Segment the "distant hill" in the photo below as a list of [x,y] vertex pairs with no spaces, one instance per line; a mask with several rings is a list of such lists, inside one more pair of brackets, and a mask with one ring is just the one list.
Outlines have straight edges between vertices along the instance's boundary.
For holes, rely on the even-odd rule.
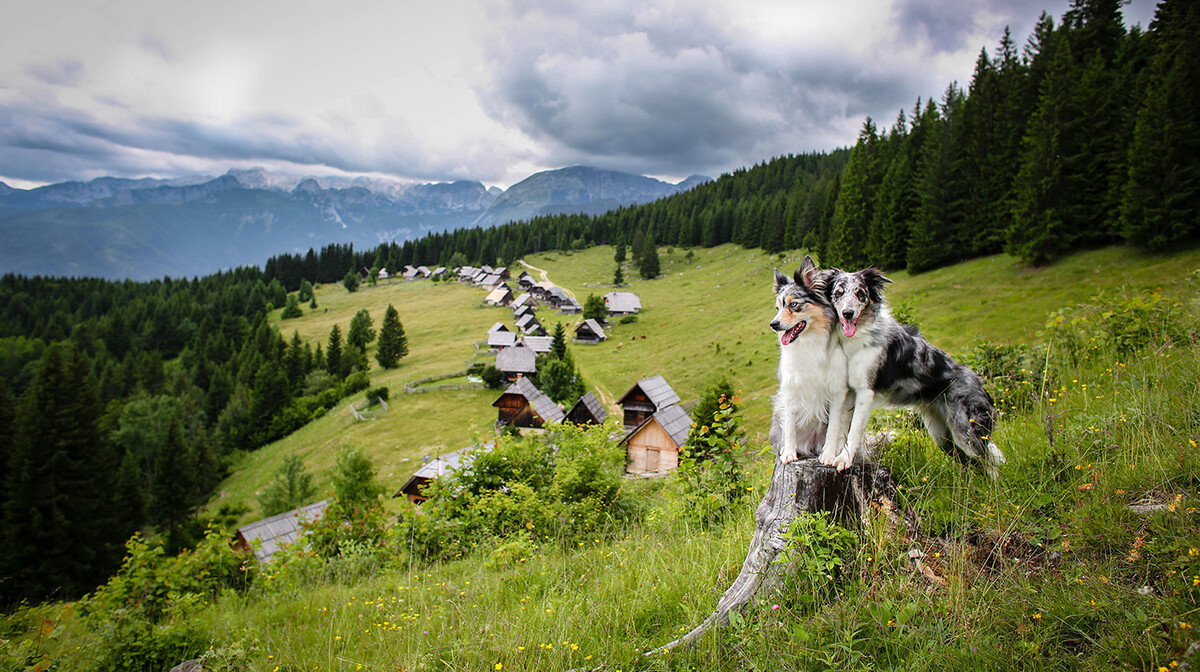
[[26,190],[0,185],[0,272],[38,275],[144,279],[201,275],[241,265],[259,265],[274,254],[303,252],[335,242],[366,247],[474,225],[490,226],[543,214],[574,212],[598,213],[624,205],[649,202],[709,180],[696,176],[676,185],[641,176],[578,166],[535,174],[505,191],[474,181],[416,184],[378,178],[308,177],[272,173],[263,169],[233,170],[219,177],[195,176],[171,180],[102,177],[86,182],[72,181]]

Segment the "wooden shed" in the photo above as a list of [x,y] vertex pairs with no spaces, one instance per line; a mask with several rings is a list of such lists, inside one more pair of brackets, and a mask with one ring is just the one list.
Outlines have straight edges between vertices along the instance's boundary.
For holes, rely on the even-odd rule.
[[588,392],[579,399],[566,415],[566,420],[578,425],[595,424],[602,424],[607,417],[607,411],[593,393]]
[[490,349],[497,351],[515,345],[517,334],[506,329],[489,332],[487,343]]
[[469,461],[471,452],[477,446],[473,446],[432,458],[412,475],[400,490],[393,497],[405,496],[411,502],[418,505],[428,499],[422,492],[423,487],[432,480],[439,478],[450,471],[460,468],[463,464]]
[[548,397],[534,386],[528,378],[520,377],[492,404],[498,409],[497,428],[509,425],[516,427],[539,428],[548,422],[561,422],[565,417],[563,411]]
[[493,290],[486,298],[485,301],[488,305],[497,306],[507,306],[512,303],[513,295],[510,289],[502,285]]
[[532,350],[538,355],[549,353],[551,351],[553,343],[553,336],[522,336],[521,341],[524,345]]
[[547,334],[541,324],[533,314],[528,313],[516,320],[516,326],[518,330],[527,335],[536,335],[541,336]]
[[620,316],[636,314],[641,310],[641,305],[640,298],[635,294],[628,292],[618,292],[614,291],[605,295],[604,299],[610,316]]
[[638,382],[616,402],[623,410],[623,421],[626,429],[631,429],[640,425],[650,416],[669,405],[678,403],[681,399],[660,374]]
[[601,325],[594,319],[589,318],[583,321],[575,330],[574,342],[585,344],[597,344],[607,339],[607,337]]
[[301,522],[316,520],[323,515],[328,502],[322,501],[251,523],[238,528],[234,544],[235,548],[252,550],[257,560],[262,563],[269,562],[275,553],[285,546],[295,542],[302,535]]
[[[495,363],[496,368],[505,374],[508,380],[516,380],[519,376],[536,374],[537,370],[536,359],[536,353],[518,341],[511,347],[506,347],[497,352]],[[508,332],[497,332],[497,335]]]
[[678,455],[680,447],[685,443],[689,435],[692,423],[690,416],[677,404],[671,404],[656,412],[628,433],[621,443],[627,447],[627,473],[643,475],[667,474],[678,468]]

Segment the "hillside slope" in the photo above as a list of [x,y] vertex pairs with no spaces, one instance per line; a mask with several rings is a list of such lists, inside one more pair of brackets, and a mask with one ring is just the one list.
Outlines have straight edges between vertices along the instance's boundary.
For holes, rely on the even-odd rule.
[[[295,453],[304,458],[324,493],[335,450],[343,445],[356,445],[372,457],[389,487],[399,488],[425,456],[458,449],[494,435],[495,410],[490,405],[499,393],[482,390],[447,390],[404,395],[404,383],[463,370],[470,360],[490,361],[491,355],[475,349],[493,323],[514,324],[509,309],[483,306],[484,290],[461,284],[393,281],[350,294],[337,284],[317,289],[318,309],[293,320],[272,319],[287,340],[296,332],[310,344],[324,343],[334,323],[346,334],[352,315],[366,308],[378,327],[389,302],[397,307],[409,339],[410,354],[396,370],[380,371],[372,356],[372,386],[386,385],[391,392],[390,412],[371,422],[355,422],[346,406],[363,400],[357,395],[291,436],[243,457],[209,508],[228,503],[249,505],[244,521],[256,518],[255,490],[265,485],[284,456]],[[692,251],[661,249],[663,276],[651,281],[636,279],[621,290],[638,293],[644,308],[636,323],[613,326],[608,342],[593,346],[574,345],[571,349],[586,382],[609,407],[638,379],[658,374],[665,376],[686,404],[723,375],[743,394],[745,425],[752,441],[765,442],[776,379],[777,341],[767,325],[773,314],[771,287],[772,268],[795,269],[803,253],[769,257],[758,251],[727,245]],[[979,339],[997,343],[1034,343],[1050,312],[1117,288],[1148,289],[1174,283],[1200,266],[1200,250],[1151,257],[1121,246],[1072,255],[1049,267],[1032,270],[1006,255],[988,257],[921,275],[894,274],[888,299],[916,319],[930,341],[952,353],[963,353]],[[613,248],[602,246],[571,254],[553,253],[530,256],[527,261],[580,298],[610,291]],[[571,330],[580,318],[542,309],[538,316],[549,332],[560,321]]]

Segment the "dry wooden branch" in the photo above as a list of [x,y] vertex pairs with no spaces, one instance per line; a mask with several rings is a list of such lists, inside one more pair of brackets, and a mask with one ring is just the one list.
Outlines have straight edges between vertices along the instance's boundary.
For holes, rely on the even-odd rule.
[[830,512],[839,523],[849,526],[861,526],[872,507],[882,510],[896,526],[911,532],[915,531],[915,521],[910,515],[901,513],[896,505],[896,487],[889,470],[874,463],[860,464],[842,472],[820,464],[814,457],[783,465],[776,462],[770,486],[756,511],[756,528],[740,573],[720,599],[714,612],[687,634],[646,654],[652,656],[695,641],[708,629],[728,624],[731,611],[744,608],[760,593],[774,587],[783,570],[773,561],[786,546],[784,535],[795,517],[804,512]]

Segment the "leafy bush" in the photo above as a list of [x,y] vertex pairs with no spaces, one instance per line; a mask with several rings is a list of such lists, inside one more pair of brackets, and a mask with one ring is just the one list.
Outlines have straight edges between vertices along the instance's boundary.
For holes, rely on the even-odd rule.
[[158,670],[168,669],[181,661],[198,657],[209,645],[209,638],[198,628],[192,616],[205,602],[228,590],[246,590],[252,578],[252,558],[247,554],[233,549],[224,530],[208,528],[204,539],[194,551],[185,551],[177,556],[165,556],[162,542],[149,542],[137,534],[127,542],[127,556],[119,571],[108,583],[80,602],[81,611],[89,628],[96,632],[102,643],[96,652],[96,669],[105,671]]
[[489,389],[501,389],[504,385],[506,381],[505,374],[491,364],[484,365],[479,375]]
[[502,436],[491,446],[477,449],[468,455],[461,468],[428,484],[424,493],[428,498],[421,506],[420,515],[406,516],[396,531],[396,543],[411,551],[415,560],[426,561],[456,557],[482,546],[496,544],[514,544],[524,540],[535,545],[551,541],[567,545],[603,534],[635,515],[638,507],[621,489],[624,449],[609,437],[614,427],[610,423],[582,428],[571,424],[550,424],[544,436]]
[[979,341],[962,359],[962,363],[979,375],[1000,412],[1013,412],[1029,408],[1043,390],[1054,387],[1055,379],[1050,369],[1049,352],[1045,345],[1032,346],[1008,344],[997,344],[986,341]]
[[708,419],[698,418],[687,440],[680,450],[678,467],[673,485],[676,495],[674,510],[677,517],[699,523],[715,523],[723,520],[750,492],[743,476],[745,457],[744,433],[739,424],[733,399],[721,394],[717,410]]
[[376,404],[379,399],[385,401],[389,400],[390,391],[388,387],[384,386],[380,386],[369,390],[365,395],[365,399],[371,404]]
[[625,315],[619,320],[619,324],[625,325],[635,323],[639,320],[637,315]]
[[1101,353],[1118,357],[1126,357],[1147,348],[1155,348],[1194,341],[1196,337],[1196,323],[1182,303],[1156,291],[1146,294],[1107,294],[1098,296],[1090,303],[1062,309],[1051,314],[1047,326],[1055,342],[1061,346],[1072,367]]
[[858,536],[833,522],[827,512],[816,514],[805,512],[794,518],[783,536],[787,545],[774,562],[789,565],[790,573],[794,580],[798,582],[797,590],[791,592],[801,604],[807,607],[816,607],[831,599],[835,594],[837,583],[853,553],[858,541]]

